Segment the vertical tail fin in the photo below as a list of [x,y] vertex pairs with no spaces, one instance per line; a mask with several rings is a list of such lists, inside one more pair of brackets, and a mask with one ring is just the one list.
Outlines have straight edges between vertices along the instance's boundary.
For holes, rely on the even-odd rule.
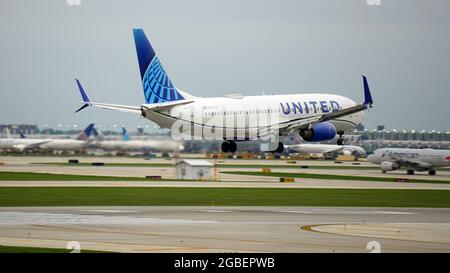
[[94,130],[94,125],[95,124],[91,123],[77,136],[76,140],[87,140],[93,132],[95,129]]
[[122,140],[125,141],[129,141],[130,137],[129,139],[129,135],[126,129],[124,128],[126,127],[122,127]]
[[141,78],[143,86],[145,99],[146,103],[156,103],[170,101],[183,100],[185,98],[177,88],[173,84],[169,78],[150,43],[142,29],[133,29],[133,33],[135,44],[140,70]]

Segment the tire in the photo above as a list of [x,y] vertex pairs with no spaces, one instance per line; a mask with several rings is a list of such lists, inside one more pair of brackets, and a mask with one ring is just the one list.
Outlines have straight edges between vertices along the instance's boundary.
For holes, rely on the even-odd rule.
[[221,146],[221,149],[223,153],[228,153],[230,149],[230,147],[229,142],[223,142]]
[[230,141],[229,144],[229,152],[234,153],[235,153],[237,149],[237,145],[234,141]]
[[436,171],[434,170],[430,170],[428,171],[429,175],[436,175]]
[[279,142],[277,149],[275,151],[278,153],[282,153],[284,149],[284,146],[282,142]]
[[414,170],[407,170],[407,174],[410,175],[414,175]]
[[339,138],[337,141],[337,145],[342,146],[344,145],[344,143],[343,139]]

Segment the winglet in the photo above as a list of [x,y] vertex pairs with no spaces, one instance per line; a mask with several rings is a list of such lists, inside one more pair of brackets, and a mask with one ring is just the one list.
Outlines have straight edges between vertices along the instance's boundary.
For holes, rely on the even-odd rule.
[[90,105],[90,99],[89,97],[82,86],[79,80],[75,78],[75,80],[78,86],[78,88],[82,97],[83,101],[85,104],[76,111],[74,112],[76,113],[82,110],[88,106]]
[[372,107],[373,103],[373,101],[370,90],[367,80],[366,76],[362,75],[363,79],[364,91],[364,104],[370,106],[368,107]]

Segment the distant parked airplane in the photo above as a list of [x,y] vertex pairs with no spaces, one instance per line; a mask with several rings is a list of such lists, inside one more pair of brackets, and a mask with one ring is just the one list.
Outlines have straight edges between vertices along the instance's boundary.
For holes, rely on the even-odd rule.
[[122,140],[104,140],[101,134],[95,127],[93,132],[96,137],[97,141],[91,144],[96,147],[104,150],[125,151],[136,151],[155,150],[163,152],[167,152],[180,151],[184,149],[184,147],[181,142],[178,142],[171,139],[170,138],[160,139],[155,138],[143,140],[131,140],[127,131],[124,126],[122,129]]
[[375,151],[373,155],[368,156],[367,160],[375,164],[379,164],[383,173],[399,169],[403,167],[407,168],[407,174],[413,175],[415,171],[427,171],[431,176],[436,174],[435,168],[438,167],[450,166],[450,150],[419,149],[397,148],[382,148]]
[[336,154],[349,155],[353,155],[357,157],[363,157],[366,155],[366,151],[362,148],[358,146],[350,145],[346,145],[340,146],[342,145],[322,144],[311,144],[308,143],[304,144],[300,144],[284,145],[290,151],[297,152],[303,154]]
[[49,138],[43,139],[32,139],[26,138],[24,134],[20,132],[21,138],[19,139],[15,139],[11,138],[5,139],[0,139],[0,149],[7,149],[19,151],[30,150],[36,149],[39,150],[56,150],[60,151],[71,150],[79,150],[87,146],[87,141],[92,132],[94,124],[91,124],[83,130],[75,139],[53,139]]

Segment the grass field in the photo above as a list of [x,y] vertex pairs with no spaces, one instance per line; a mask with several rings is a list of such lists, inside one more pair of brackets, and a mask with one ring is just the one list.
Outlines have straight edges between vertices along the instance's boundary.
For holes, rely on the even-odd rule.
[[272,189],[250,188],[144,188],[87,187],[0,187],[0,206],[131,206],[155,206],[159,205],[190,206],[209,206],[213,205],[224,206],[341,206],[368,207],[372,206],[383,207],[450,207],[450,191],[428,190],[378,190],[372,189],[368,190],[358,189]]
[[[282,177],[304,178],[315,179],[338,180],[352,180],[365,181],[388,182],[395,182],[396,178],[394,177],[382,177],[362,176],[342,175],[322,174],[300,173],[268,172],[265,172],[229,171],[220,172],[222,173],[242,175],[263,176]],[[415,178],[417,179],[408,179],[408,181],[403,183],[422,183],[445,184],[449,184],[450,180],[434,180]]]
[[[83,175],[52,174],[46,173],[20,172],[0,172],[0,181],[155,181],[141,177],[127,177],[105,176]],[[160,179],[156,181],[173,181],[170,179]]]

